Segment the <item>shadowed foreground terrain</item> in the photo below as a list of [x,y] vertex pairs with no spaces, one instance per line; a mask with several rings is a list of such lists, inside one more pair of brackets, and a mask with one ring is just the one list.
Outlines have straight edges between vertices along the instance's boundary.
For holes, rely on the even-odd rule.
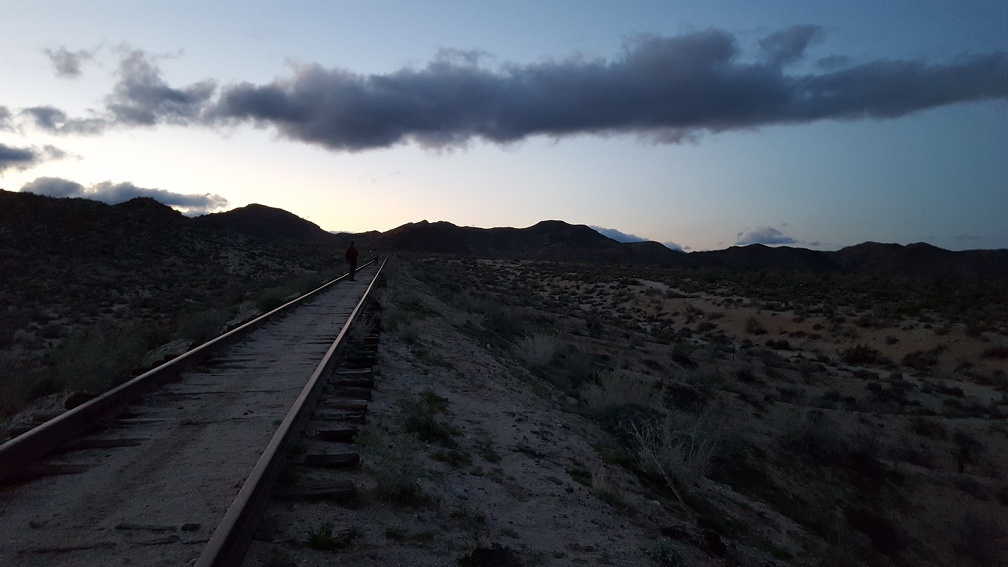
[[[461,229],[445,223],[419,223],[384,233],[354,235],[362,249],[408,251],[392,258],[383,319],[408,372],[465,376],[477,390],[494,375],[465,367],[457,345],[478,349],[480,359],[528,387],[560,422],[590,424],[600,433],[578,444],[592,454],[564,457],[564,478],[550,473],[550,481],[583,486],[586,499],[645,534],[641,556],[654,565],[724,564],[867,565],[1004,565],[1008,532],[1008,281],[1003,274],[1005,251],[948,252],[928,247],[867,244],[832,253],[755,246],[688,255],[652,246],[622,246],[586,228],[550,220],[528,229]],[[31,414],[22,407],[57,409],[71,391],[98,392],[336,275],[348,235],[334,236],[286,212],[257,205],[190,220],[147,198],[116,205],[0,192],[0,407],[10,428]],[[481,471],[521,494],[506,475],[495,476],[491,447],[470,447],[451,430],[416,449],[439,467],[466,467],[482,454]],[[596,541],[550,555],[516,528],[491,533],[484,527],[478,543],[505,542],[527,564],[568,564],[576,551],[623,564]],[[420,554],[430,551],[420,540],[387,536]],[[562,436],[543,425],[528,433],[540,441]],[[479,565],[478,556],[450,548],[439,552]],[[436,394],[420,394],[425,404],[444,409]],[[516,449],[538,458],[533,438]],[[426,412],[428,426],[454,412]],[[423,498],[407,513],[426,518]]]
[[[416,257],[394,259],[383,324],[410,351],[418,395],[441,399],[445,431],[467,431],[422,445],[432,471],[454,462],[463,479],[484,446],[465,447],[473,426],[449,416],[466,414],[459,395],[450,394],[452,380],[478,388],[502,366],[567,418],[540,418],[547,425],[533,431],[539,442],[571,447],[577,418],[589,421],[608,436],[590,438],[595,456],[538,454],[567,468],[564,480],[589,487],[586,496],[643,530],[646,565],[1003,565],[1008,549],[1008,426],[1008,302],[997,285],[952,292],[942,282],[798,273],[757,274],[527,261]],[[574,564],[571,549],[551,557],[533,537],[514,527],[484,528],[481,541],[504,544],[529,564]],[[468,362],[474,355],[445,350],[446,338],[454,333],[465,348],[482,350],[497,362],[475,371]],[[511,473],[495,459],[486,463],[505,485]],[[614,468],[637,479],[631,484],[613,484]],[[640,503],[640,486],[659,507]],[[616,556],[600,554],[614,565],[626,564]],[[600,550],[605,542],[583,542]],[[495,447],[501,453],[526,450]],[[392,436],[412,433],[392,428]]]

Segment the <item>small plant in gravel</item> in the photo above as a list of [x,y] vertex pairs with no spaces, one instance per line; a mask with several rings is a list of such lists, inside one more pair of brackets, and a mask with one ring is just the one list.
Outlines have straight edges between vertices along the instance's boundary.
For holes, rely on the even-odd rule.
[[496,543],[488,547],[479,547],[457,560],[458,567],[519,567],[521,564],[520,558],[516,552],[510,548]]
[[415,435],[418,440],[424,442],[433,442],[449,448],[455,448],[457,444],[454,439],[456,430],[442,421],[439,416],[447,411],[447,400],[430,391],[425,391],[417,398],[401,398],[398,402],[398,410],[402,429],[407,433]]
[[667,540],[663,540],[646,550],[647,555],[655,567],[678,567],[686,564],[681,551],[677,545]]
[[421,469],[418,457],[420,446],[415,435],[403,432],[389,432],[373,427],[365,427],[358,432],[357,441],[365,467],[375,480],[377,497],[401,505],[417,505],[425,501],[425,497],[417,479]]
[[356,538],[360,535],[360,531],[355,528],[333,532],[333,524],[329,523],[324,523],[316,530],[309,531],[305,544],[308,547],[322,551],[334,551],[345,549],[351,545]]

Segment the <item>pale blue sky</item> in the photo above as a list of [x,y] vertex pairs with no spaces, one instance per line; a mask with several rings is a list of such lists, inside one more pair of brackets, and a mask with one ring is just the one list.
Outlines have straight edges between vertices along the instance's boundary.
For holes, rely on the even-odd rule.
[[866,241],[906,243],[924,241],[949,249],[1008,248],[1008,4],[1002,1],[713,2],[709,1],[399,2],[361,1],[130,2],[0,1],[6,24],[0,50],[0,188],[56,194],[125,195],[152,190],[177,206],[232,208],[255,202],[288,210],[329,230],[385,230],[423,219],[473,226],[529,226],[545,218],[604,227],[695,251],[757,241],[832,250]]

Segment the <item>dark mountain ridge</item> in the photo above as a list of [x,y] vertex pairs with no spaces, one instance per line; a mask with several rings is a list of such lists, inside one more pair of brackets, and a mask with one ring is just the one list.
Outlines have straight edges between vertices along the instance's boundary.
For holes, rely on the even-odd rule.
[[560,221],[550,220],[522,229],[460,227],[444,221],[433,223],[425,221],[403,225],[362,241],[375,250],[452,254],[479,257],[496,257],[660,265],[682,267],[710,267],[737,270],[764,270],[829,272],[874,275],[899,275],[937,277],[1008,277],[1008,250],[975,250],[954,252],[923,243],[905,245],[868,242],[836,251],[819,251],[786,246],[772,247],[761,244],[729,247],[723,250],[685,253],[672,250],[657,242],[619,243],[584,225],[573,225]]
[[207,214],[193,219],[194,223],[219,229],[233,231],[264,240],[272,240],[300,242],[331,243],[335,244],[337,240],[336,236],[323,230],[317,225],[284,210],[257,204],[250,205],[222,213]]
[[714,251],[683,253],[654,242],[620,243],[584,225],[574,225],[558,220],[546,220],[526,228],[482,228],[459,226],[444,221],[408,223],[384,232],[333,234],[282,209],[255,204],[230,211],[190,219],[150,198],[135,199],[115,206],[84,199],[60,199],[0,190],[0,258],[25,260],[33,254],[60,255],[72,249],[73,256],[90,255],[123,259],[124,254],[135,261],[156,252],[166,253],[173,247],[198,248],[201,238],[244,237],[272,246],[330,249],[335,259],[349,239],[356,239],[359,248],[379,252],[433,253],[477,257],[657,265],[690,268],[710,267],[734,270],[792,270],[880,275],[900,275],[934,277],[1008,277],[1008,249],[949,251],[924,243],[904,245],[868,242],[834,251],[818,251],[787,246],[773,247],[757,244]]

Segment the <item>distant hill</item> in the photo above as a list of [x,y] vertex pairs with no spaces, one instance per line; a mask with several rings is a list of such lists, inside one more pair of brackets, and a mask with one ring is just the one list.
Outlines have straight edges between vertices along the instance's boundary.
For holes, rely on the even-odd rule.
[[903,275],[925,277],[1008,277],[1008,249],[990,250],[950,251],[923,243],[905,245],[868,242],[836,251],[815,251],[784,246],[776,248],[758,244],[715,251],[689,253],[690,259],[696,261],[694,265],[717,266],[733,269],[763,269],[815,271],[877,275]]
[[682,253],[655,242],[620,243],[585,225],[574,225],[558,220],[546,220],[526,228],[487,228],[461,227],[448,222],[414,222],[383,232],[332,234],[288,211],[257,204],[191,219],[151,199],[137,199],[114,206],[83,199],[60,199],[0,190],[0,264],[26,262],[33,256],[67,256],[67,262],[80,262],[81,258],[108,258],[119,265],[140,262],[152,254],[173,255],[190,258],[211,241],[213,251],[240,243],[244,249],[253,241],[274,250],[273,255],[292,246],[312,250],[314,255],[338,260],[349,239],[356,239],[360,250],[446,254],[468,256],[695,267],[716,267],[734,270],[786,270],[937,277],[985,277],[1008,278],[1008,249],[953,252],[922,243],[903,245],[868,242],[836,251],[817,251],[787,246],[773,247],[758,244],[715,251]]
[[755,244],[742,247],[734,246],[723,250],[685,253],[672,250],[657,242],[619,243],[584,225],[574,225],[550,219],[524,229],[460,227],[444,221],[409,223],[360,241],[377,250],[451,254],[471,256],[668,265],[683,267],[717,267],[734,270],[791,270],[882,275],[973,277],[1008,277],[1008,250],[978,250],[955,252],[920,243],[907,245],[866,243],[836,251],[818,251],[786,246],[777,247]]
[[250,205],[221,213],[214,213],[201,216],[194,219],[195,224],[240,233],[267,241],[310,242],[337,244],[337,236],[323,230],[317,225],[284,210],[257,204]]
[[488,228],[460,227],[444,221],[432,223],[424,221],[402,225],[365,241],[368,246],[379,250],[441,253],[474,256],[518,258],[546,260],[591,261],[681,265],[686,255],[655,242],[621,243],[607,237],[585,225],[572,225],[558,220],[547,220],[527,228]]
[[340,257],[333,245],[317,244],[326,239],[340,240],[290,213],[264,207],[211,219],[192,219],[150,198],[138,198],[116,205],[80,198],[58,198],[0,190],[0,309],[20,311],[48,297],[63,297],[78,316],[83,310],[101,316],[100,306],[107,306],[109,314],[127,304],[132,311],[174,303],[187,306],[198,299],[263,281],[285,281],[312,271],[341,267]]

